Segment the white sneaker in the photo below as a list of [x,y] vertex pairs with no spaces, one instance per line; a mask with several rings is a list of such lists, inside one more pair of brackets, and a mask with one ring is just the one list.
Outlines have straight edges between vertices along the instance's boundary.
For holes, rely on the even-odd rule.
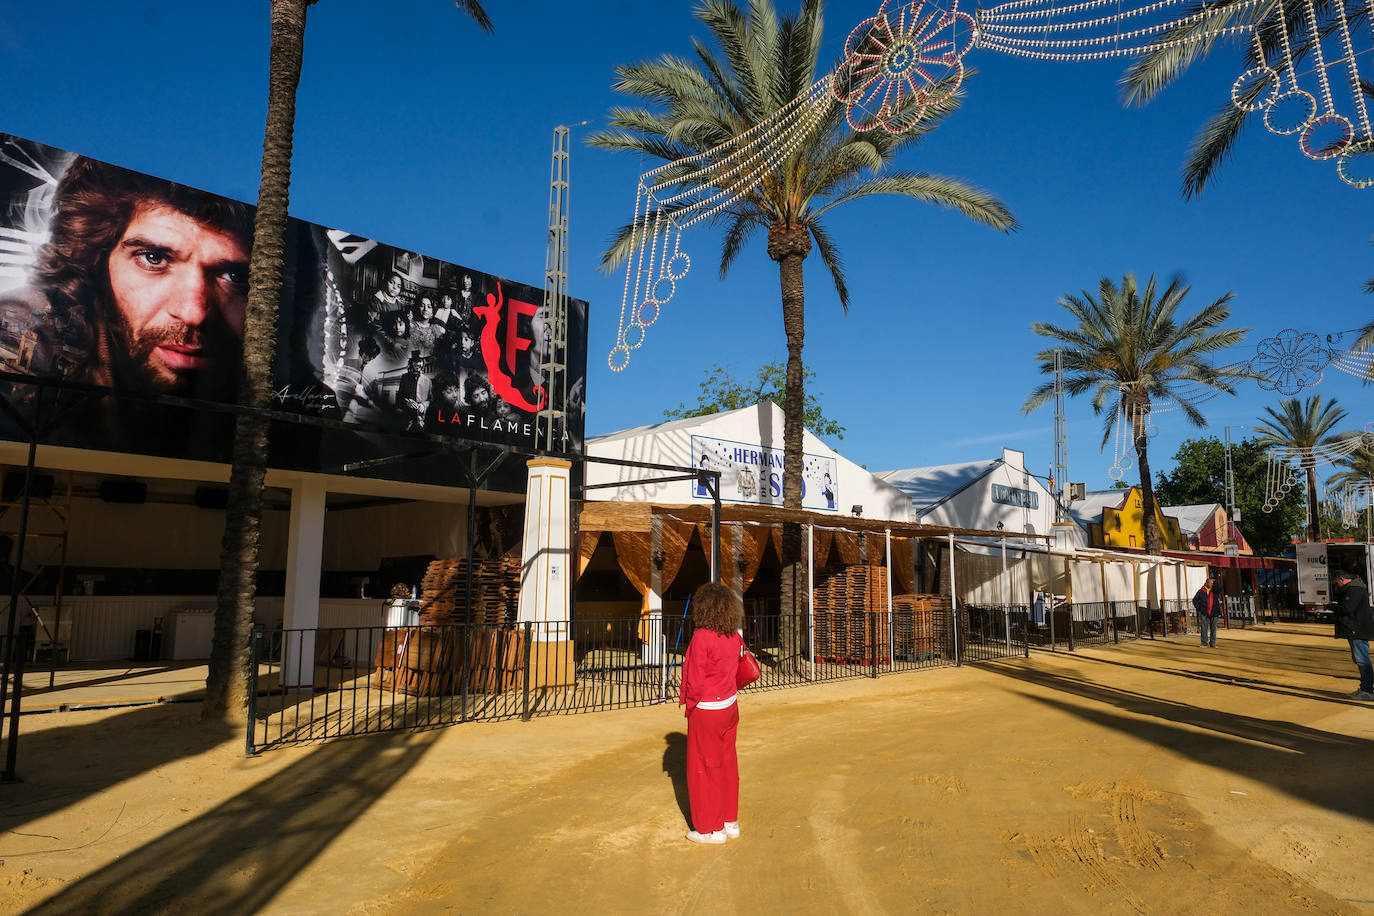
[[686,838],[692,842],[701,844],[718,845],[726,843],[727,837],[725,830],[702,834],[695,830],[691,830],[686,834]]
[[725,822],[723,831],[729,839],[738,839],[740,836],[740,827],[738,822]]

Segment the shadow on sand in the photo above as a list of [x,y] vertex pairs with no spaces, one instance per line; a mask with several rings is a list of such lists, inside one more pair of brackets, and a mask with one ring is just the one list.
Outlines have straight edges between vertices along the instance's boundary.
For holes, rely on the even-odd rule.
[[682,732],[671,732],[665,735],[665,748],[663,756],[663,770],[671,779],[677,804],[683,817],[685,826],[691,828],[690,801],[686,776],[686,758],[687,736]]
[[[439,731],[415,735],[397,734],[325,745],[280,772],[195,819],[113,862],[29,911],[33,914],[191,912],[199,914],[236,914],[256,912],[417,763],[438,738]],[[326,911],[338,902],[337,889],[321,888],[319,902]]]
[[1294,797],[1344,815],[1374,821],[1374,783],[1356,776],[1365,771],[1374,751],[1374,742],[1363,738],[1321,730],[1289,722],[1228,713],[1100,684],[1083,678],[1003,663],[990,663],[979,667],[1027,684],[1089,700],[1095,705],[1085,706],[1023,691],[1027,698],[1092,723],[1144,740],[1203,763],[1267,784]]
[[[1136,664],[1113,658],[1084,655],[1075,656],[1079,661],[1226,684],[1278,694],[1337,703],[1358,705],[1348,695],[1358,684],[1358,673],[1349,659],[1347,645],[1343,640],[1338,648],[1282,647],[1252,643],[1229,643],[1223,646],[1220,655],[1214,654],[1217,650],[1187,647],[1197,653],[1198,662],[1212,665],[1212,669],[1169,667],[1170,663],[1158,658],[1153,664]],[[1319,688],[1250,677],[1245,674],[1230,673],[1218,664],[1250,672],[1262,669],[1283,671],[1288,670],[1309,675],[1333,677],[1332,688]]]
[[[16,767],[20,782],[0,785],[0,833],[7,832],[117,784],[181,758],[192,757],[208,751],[235,737],[239,731],[222,722],[199,722],[199,704],[171,706],[157,705],[136,707],[118,715],[83,724],[32,731],[22,730],[30,717],[23,717]],[[73,755],[73,748],[83,749],[83,755]]]

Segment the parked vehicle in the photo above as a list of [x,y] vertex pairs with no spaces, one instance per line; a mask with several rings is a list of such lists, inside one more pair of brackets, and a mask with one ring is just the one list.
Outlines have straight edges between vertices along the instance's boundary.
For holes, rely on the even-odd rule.
[[1311,620],[1331,620],[1329,605],[1335,598],[1331,593],[1330,576],[1332,570],[1344,569],[1361,575],[1367,583],[1374,574],[1374,554],[1368,543],[1348,541],[1323,541],[1319,542],[1303,542],[1296,545],[1298,588],[1298,599]]

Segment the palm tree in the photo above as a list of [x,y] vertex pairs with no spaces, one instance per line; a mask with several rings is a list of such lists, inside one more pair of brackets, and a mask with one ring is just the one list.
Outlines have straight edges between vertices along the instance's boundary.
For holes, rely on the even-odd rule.
[[[307,8],[318,0],[271,0],[270,27],[269,90],[260,184],[252,248],[244,342],[244,384],[239,404],[261,411],[270,407],[276,346],[277,318],[282,285],[297,89],[302,64]],[[255,597],[263,486],[267,461],[268,421],[259,414],[240,414],[235,430],[217,596],[214,633],[201,718],[242,722],[246,713],[250,637]],[[454,4],[489,34],[493,26],[477,0],[453,0]]]
[[[805,327],[803,265],[814,245],[830,275],[842,309],[848,309],[849,299],[840,253],[822,221],[833,209],[870,195],[895,194],[950,208],[1003,232],[1017,225],[1006,207],[992,196],[952,178],[918,172],[886,171],[898,153],[914,144],[960,104],[954,93],[945,101],[931,106],[909,132],[897,136],[882,130],[854,131],[847,125],[844,108],[832,98],[818,125],[762,181],[718,214],[715,222],[724,226],[720,273],[724,277],[747,241],[760,230],[766,231],[768,256],[778,264],[787,358],[784,394],[784,507],[801,508],[803,414],[805,409],[803,349]],[[818,80],[822,29],[822,0],[803,0],[799,15],[779,18],[770,0],[751,0],[747,13],[730,0],[703,0],[694,15],[708,28],[721,53],[694,38],[695,61],[672,56],[618,67],[614,89],[642,99],[645,107],[613,109],[610,129],[592,135],[587,142],[603,148],[628,151],[671,162],[710,150],[764,122]],[[805,597],[800,525],[786,525],[783,540],[783,612],[795,612]],[[634,239],[629,226],[623,228],[603,258],[603,269],[612,270],[631,254]],[[729,192],[728,177],[718,187]]]
[[1348,487],[1350,492],[1357,495],[1363,493],[1367,501],[1366,532],[1366,539],[1369,540],[1369,533],[1374,527],[1374,438],[1366,434],[1362,447],[1350,454],[1344,456],[1334,462],[1334,466],[1339,469],[1328,478],[1327,484],[1328,490]]
[[[1156,516],[1156,503],[1147,452],[1149,412],[1167,401],[1177,405],[1195,426],[1205,425],[1197,403],[1219,391],[1234,395],[1230,382],[1246,376],[1242,369],[1212,366],[1208,355],[1240,343],[1249,329],[1222,329],[1229,316],[1230,291],[1190,318],[1178,319],[1179,309],[1190,290],[1177,275],[1161,293],[1152,274],[1142,291],[1133,274],[1126,274],[1119,288],[1110,278],[1101,278],[1096,298],[1085,289],[1081,296],[1065,295],[1058,302],[1078,322],[1075,328],[1040,322],[1032,323],[1034,333],[1057,340],[1059,346],[1036,353],[1042,373],[1054,375],[1056,350],[1062,353],[1066,392],[1074,396],[1091,390],[1093,411],[1104,416],[1103,446],[1108,441],[1119,408],[1130,418],[1143,498],[1145,547],[1149,554],[1159,554],[1162,540]],[[1022,407],[1028,413],[1054,397],[1053,380],[1036,387]]]
[[1336,427],[1346,416],[1346,411],[1333,400],[1324,404],[1321,395],[1313,395],[1304,403],[1295,398],[1281,400],[1277,411],[1271,407],[1265,409],[1267,419],[1262,417],[1255,428],[1257,444],[1267,448],[1276,447],[1301,451],[1300,463],[1305,472],[1308,525],[1308,540],[1315,541],[1320,540],[1316,468],[1316,459],[1312,450],[1320,446],[1330,444],[1343,436],[1334,432]]

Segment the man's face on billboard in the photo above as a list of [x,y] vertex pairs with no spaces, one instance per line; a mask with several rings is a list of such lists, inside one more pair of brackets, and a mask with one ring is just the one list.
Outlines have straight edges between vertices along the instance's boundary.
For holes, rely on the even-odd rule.
[[249,254],[247,240],[206,225],[162,202],[141,203],[109,256],[109,278],[115,314],[113,331],[136,370],[154,390],[182,392],[202,377],[216,385],[227,384],[235,375],[245,325]]

